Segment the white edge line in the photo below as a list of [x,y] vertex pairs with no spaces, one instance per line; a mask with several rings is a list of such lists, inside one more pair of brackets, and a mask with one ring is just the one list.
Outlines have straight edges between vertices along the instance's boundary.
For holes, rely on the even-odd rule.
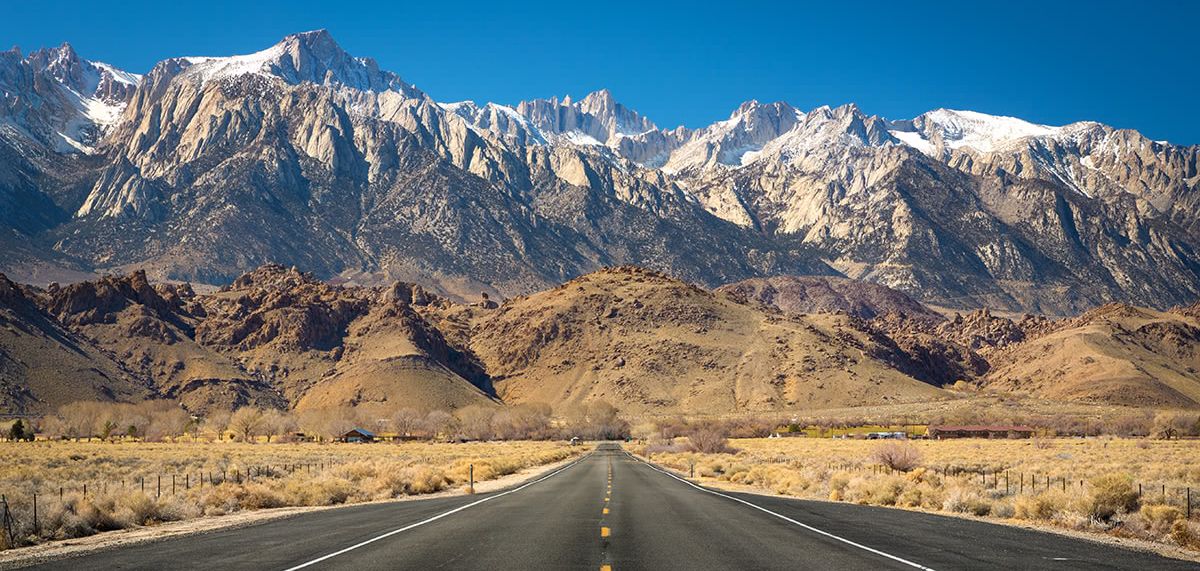
[[643,460],[626,451],[633,459],[646,465],[652,469],[704,492],[732,500],[764,512],[818,534],[895,561],[925,571],[936,571],[931,568],[853,541],[833,534],[801,522],[742,499],[705,488],[658,467],[648,461]]
[[426,519],[385,533],[315,559],[286,569],[285,571],[293,571],[305,568],[394,535],[432,522],[469,508],[516,492],[547,479],[577,464],[592,453],[592,451],[544,476],[507,491],[487,497],[439,514]]

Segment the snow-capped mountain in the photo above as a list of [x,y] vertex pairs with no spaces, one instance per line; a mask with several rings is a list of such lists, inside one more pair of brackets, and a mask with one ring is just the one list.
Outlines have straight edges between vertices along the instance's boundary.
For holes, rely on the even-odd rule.
[[10,231],[3,270],[20,270],[31,261],[95,269],[145,267],[155,276],[220,283],[264,262],[279,262],[367,283],[397,278],[427,283],[453,296],[482,289],[507,295],[524,293],[607,264],[635,262],[708,284],[771,274],[836,273],[877,281],[942,305],[1003,307],[1060,313],[1114,299],[1161,307],[1200,298],[1200,236],[1196,232],[1199,147],[1173,146],[1092,122],[1053,127],[968,111],[936,110],[902,121],[867,114],[853,105],[800,110],[785,103],[745,102],[723,120],[702,128],[662,128],[602,90],[579,99],[561,97],[515,103],[438,102],[371,60],[349,55],[324,30],[293,35],[268,49],[244,56],[167,58],[142,77],[81,59],[67,46],[22,57],[16,51],[0,54],[0,79],[6,103],[0,111],[0,198],[10,210],[0,220]]
[[0,107],[0,129],[10,136],[26,136],[61,153],[93,153],[95,145],[110,127],[115,124],[140,80],[138,75],[125,72],[100,62],[93,62],[80,58],[69,44],[64,43],[60,47],[35,51],[24,58],[16,48],[0,54],[0,91],[3,95],[3,103]]

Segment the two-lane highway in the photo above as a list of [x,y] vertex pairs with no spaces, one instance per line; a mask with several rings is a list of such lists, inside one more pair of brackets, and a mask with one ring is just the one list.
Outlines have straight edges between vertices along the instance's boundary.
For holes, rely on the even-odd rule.
[[499,569],[906,569],[1197,569],[1196,564],[1067,537],[961,519],[889,509],[721,492],[702,488],[632,457],[611,443],[573,463],[522,485],[489,494],[357,506],[311,513],[252,526],[166,540],[41,564],[37,569]]

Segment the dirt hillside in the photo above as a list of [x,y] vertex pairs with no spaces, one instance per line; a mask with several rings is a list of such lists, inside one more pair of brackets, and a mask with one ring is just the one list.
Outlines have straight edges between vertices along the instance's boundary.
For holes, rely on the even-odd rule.
[[501,398],[509,402],[539,401],[559,405],[605,398],[624,410],[667,412],[703,411],[713,413],[901,402],[939,398],[943,392],[898,370],[902,357],[892,346],[857,328],[848,315],[785,316],[756,309],[651,271],[626,266],[597,272],[570,281],[556,289],[509,301],[491,315],[478,318],[470,344],[491,375]]

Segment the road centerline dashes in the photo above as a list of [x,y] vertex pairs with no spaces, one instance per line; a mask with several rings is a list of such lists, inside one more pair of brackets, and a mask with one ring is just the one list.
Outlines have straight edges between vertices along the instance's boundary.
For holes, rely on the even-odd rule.
[[607,517],[611,512],[610,504],[612,495],[613,465],[612,455],[609,455],[608,460],[605,495],[600,520],[601,554],[601,558],[600,571],[612,571],[612,566],[611,555],[609,549],[611,539],[612,531],[608,524]]

